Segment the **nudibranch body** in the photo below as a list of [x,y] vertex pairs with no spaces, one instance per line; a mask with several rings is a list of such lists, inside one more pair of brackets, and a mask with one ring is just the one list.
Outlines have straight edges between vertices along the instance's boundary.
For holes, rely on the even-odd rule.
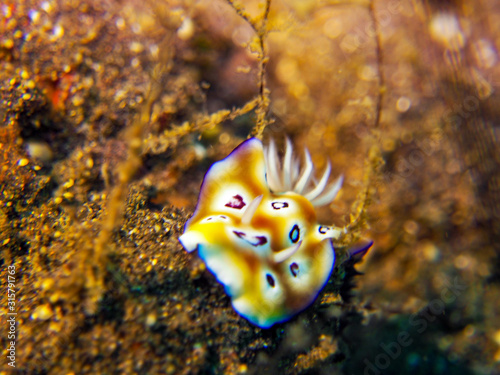
[[242,143],[226,158],[213,164],[204,178],[195,212],[186,224],[184,233],[179,240],[189,253],[197,249],[207,267],[224,286],[235,310],[252,323],[264,328],[288,319],[311,304],[328,280],[335,261],[335,254],[331,239],[340,236],[340,229],[318,224],[314,207],[329,203],[334,199],[342,184],[342,177],[327,186],[330,169],[329,163],[318,183],[313,176],[314,169],[310,156],[306,149],[303,166],[293,155],[291,145],[288,140],[283,162],[279,159],[273,142],[265,149],[258,139],[252,138]]

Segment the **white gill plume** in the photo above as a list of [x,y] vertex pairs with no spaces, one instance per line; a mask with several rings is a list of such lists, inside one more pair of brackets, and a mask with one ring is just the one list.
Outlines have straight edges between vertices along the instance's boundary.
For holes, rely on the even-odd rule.
[[286,137],[286,147],[284,156],[281,162],[274,142],[271,138],[269,145],[264,148],[264,153],[266,161],[267,173],[267,181],[270,188],[275,193],[292,191],[302,195],[310,201],[316,207],[328,204],[333,201],[340,189],[343,181],[342,175],[327,186],[331,170],[330,161],[318,183],[314,176],[314,168],[309,151],[305,148],[303,164],[300,162],[299,158],[294,156],[292,144],[290,140]]
[[241,219],[241,223],[246,225],[250,223],[264,195],[260,195],[252,200],[249,204],[245,210]]

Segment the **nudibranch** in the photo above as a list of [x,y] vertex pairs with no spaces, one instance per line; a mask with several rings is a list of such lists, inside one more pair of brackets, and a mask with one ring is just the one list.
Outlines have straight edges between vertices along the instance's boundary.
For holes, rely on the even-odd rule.
[[342,176],[328,184],[331,168],[329,162],[319,182],[314,176],[314,167],[309,153],[306,149],[303,162],[293,155],[292,145],[288,139],[283,161],[279,157],[273,141],[265,148],[260,140],[252,138],[243,142],[226,158],[213,164],[204,177],[197,205],[193,215],[186,223],[184,233],[179,239],[184,248],[189,252],[196,250],[208,268],[224,286],[235,310],[255,325],[265,328],[286,320],[304,309],[312,303],[327,282],[335,262],[335,252],[331,241],[342,233],[339,228],[317,224],[315,207],[328,204],[334,199],[342,185]]

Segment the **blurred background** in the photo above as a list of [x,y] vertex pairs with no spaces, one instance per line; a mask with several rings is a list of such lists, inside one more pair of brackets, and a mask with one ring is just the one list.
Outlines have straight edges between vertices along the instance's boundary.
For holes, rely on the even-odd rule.
[[[222,288],[195,257],[184,253],[177,239],[196,204],[199,187],[206,170],[250,135],[255,124],[261,57],[255,29],[228,2],[215,0],[157,1],[7,1],[0,5],[0,160],[0,227],[2,286],[6,285],[6,265],[15,264],[18,299],[17,363],[21,373],[38,374],[125,373],[411,374],[500,374],[500,206],[499,87],[500,2],[492,0],[273,1],[264,20],[265,1],[242,1],[237,3],[257,26],[265,24],[265,82],[269,95],[269,123],[263,134],[264,143],[273,138],[283,148],[285,135],[293,140],[296,150],[309,149],[318,172],[331,160],[335,175],[344,174],[344,187],[335,202],[317,212],[321,223],[346,226],[357,196],[367,187],[363,178],[371,149],[380,154],[385,164],[372,170],[372,200],[366,210],[369,227],[362,234],[376,243],[357,269],[364,274],[353,279],[350,299],[341,301],[328,291],[308,310],[289,322],[263,332],[235,314]],[[94,262],[97,251],[89,239],[97,238],[112,207],[106,205],[115,186],[124,188],[123,222],[115,223],[104,262]],[[141,151],[136,154],[128,128],[140,129]],[[6,349],[7,325],[1,325],[0,333]],[[151,113],[146,122],[139,119],[145,106]],[[125,161],[133,155],[140,161],[133,168]],[[119,180],[126,165],[132,177]],[[6,293],[2,293],[2,312],[7,312]]]

